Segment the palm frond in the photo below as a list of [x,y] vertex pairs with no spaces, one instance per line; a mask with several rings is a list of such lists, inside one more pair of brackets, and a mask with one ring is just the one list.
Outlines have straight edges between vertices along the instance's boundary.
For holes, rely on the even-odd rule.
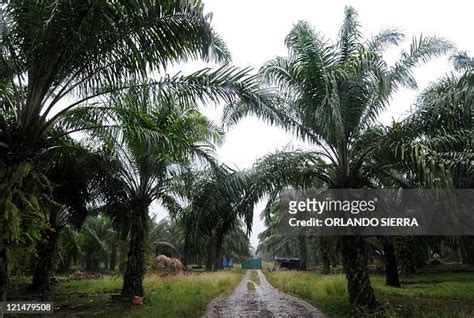
[[380,53],[381,53],[386,49],[392,46],[396,46],[400,45],[405,38],[405,36],[399,29],[395,28],[387,28],[380,31],[377,35],[373,36],[369,42],[368,42],[367,46],[370,51],[374,51]]
[[360,41],[361,34],[359,30],[359,23],[357,22],[358,14],[356,10],[352,7],[348,6],[344,8],[344,21],[339,33],[339,39],[338,44],[340,57],[340,61],[344,62],[348,58],[361,46]]
[[408,51],[402,51],[400,60],[392,67],[391,72],[395,87],[398,85],[404,86],[410,88],[418,88],[412,72],[413,68],[428,61],[433,58],[441,56],[451,51],[454,47],[452,43],[442,38],[436,36],[426,37],[420,35],[420,37],[414,37]]

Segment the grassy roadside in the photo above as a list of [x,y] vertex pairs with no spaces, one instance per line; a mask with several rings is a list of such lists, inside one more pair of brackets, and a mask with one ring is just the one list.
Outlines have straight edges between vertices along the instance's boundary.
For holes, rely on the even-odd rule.
[[[370,316],[387,317],[472,317],[474,313],[474,273],[432,273],[418,275],[408,278],[402,278],[403,288],[385,287],[383,275],[371,275],[371,280],[378,300],[382,306],[382,312]],[[346,317],[350,315],[350,309],[348,305],[345,277],[341,274],[335,275],[324,275],[314,272],[295,272],[277,272],[271,273],[265,272],[266,277],[272,285],[285,292],[303,298],[316,306],[330,317]]]
[[207,305],[212,299],[225,292],[229,292],[236,287],[241,278],[241,274],[233,272],[220,272],[216,273],[205,273],[198,275],[191,275],[181,279],[172,279],[154,282],[150,280],[146,281],[146,287],[147,301],[144,305],[129,312],[115,316],[114,317],[138,317],[142,318],[151,317],[199,317],[205,310]]
[[[195,273],[180,277],[171,277],[164,279],[157,275],[146,276],[144,283],[145,289],[145,301],[143,305],[134,305],[111,302],[111,295],[120,292],[123,277],[105,275],[97,279],[91,279],[75,280],[59,283],[51,294],[45,297],[44,301],[53,301],[56,309],[52,317],[120,317],[124,318],[133,317],[199,317],[205,310],[208,303],[214,298],[223,293],[229,292],[234,289],[241,279],[243,275],[241,271],[225,271],[212,273]],[[39,300],[38,296],[28,295],[29,299]],[[18,293],[19,300],[22,293]]]

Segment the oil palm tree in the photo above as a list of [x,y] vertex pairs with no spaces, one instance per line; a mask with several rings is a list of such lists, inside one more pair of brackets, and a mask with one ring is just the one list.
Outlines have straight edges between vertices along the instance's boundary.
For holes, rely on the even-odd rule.
[[240,222],[236,227],[224,236],[222,250],[221,254],[228,259],[233,259],[233,261],[240,260],[244,259],[250,256],[250,241],[247,233],[244,229],[243,224]]
[[[414,67],[434,57],[444,54],[452,48],[451,44],[437,37],[424,37],[414,38],[409,50],[402,52],[400,60],[390,66],[383,59],[383,51],[388,47],[400,44],[405,35],[395,29],[386,29],[367,41],[362,40],[356,11],[349,7],[345,9],[345,17],[337,42],[333,44],[327,41],[306,22],[298,22],[289,33],[285,41],[290,54],[286,57],[278,57],[266,63],[261,69],[261,75],[268,84],[276,89],[276,95],[272,104],[263,106],[246,104],[230,105],[225,112],[225,121],[232,124],[248,114],[254,114],[273,124],[281,126],[294,132],[303,139],[314,145],[312,172],[315,178],[321,180],[328,189],[356,189],[376,186],[373,179],[385,171],[384,165],[374,165],[372,158],[381,146],[388,146],[381,143],[367,143],[367,135],[374,134],[371,130],[376,124],[377,116],[387,107],[390,97],[402,86],[416,88],[416,83],[412,71]],[[350,304],[354,306],[373,308],[376,304],[367,269],[366,245],[363,237],[354,236],[340,238],[343,264],[347,279]],[[267,175],[273,181],[279,174],[285,180],[295,173],[291,168],[302,169],[293,165],[282,166],[274,168],[274,175]],[[270,156],[255,168],[270,171],[266,166],[279,162]],[[413,160],[428,160],[429,155],[414,152],[412,157],[402,159],[406,162]],[[413,146],[404,144],[400,140],[391,142],[392,149]],[[282,158],[294,156],[293,154],[278,153],[274,157]],[[428,164],[425,169],[431,169]]]
[[[90,137],[96,139],[109,149],[109,156],[113,160],[103,168],[104,181],[100,199],[104,204],[104,212],[111,217],[117,230],[128,239],[128,253],[122,294],[127,296],[136,295],[144,296],[143,279],[145,272],[145,256],[146,244],[150,226],[149,209],[151,203],[156,200],[169,209],[173,209],[176,204],[173,187],[174,181],[194,159],[212,161],[213,142],[219,141],[222,132],[200,113],[194,104],[185,103],[170,96],[154,95],[151,91],[135,88],[124,93],[112,96],[107,107],[109,116],[82,116],[84,109],[79,108],[76,115],[81,114],[83,123],[97,124],[98,118],[102,121],[96,126],[101,128],[89,131]],[[79,118],[73,121],[77,124]]]
[[280,212],[281,204],[278,199],[279,192],[275,192],[270,197],[265,208],[260,216],[264,221],[266,228],[259,235],[259,244],[256,252],[269,253],[273,256],[280,255],[288,255],[298,256],[301,261],[301,269],[306,269],[308,261],[308,251],[310,247],[314,247],[323,264],[322,272],[326,275],[330,273],[331,260],[333,260],[335,255],[335,241],[333,237],[325,236],[317,236],[317,237],[302,235],[289,235],[283,232],[281,226],[283,220],[283,216]]
[[75,265],[80,257],[80,253],[79,234],[77,230],[74,226],[68,226],[64,227],[60,234],[58,242],[57,255],[57,270],[60,272],[65,272],[71,269],[71,266]]
[[50,290],[50,278],[54,272],[54,261],[57,250],[57,246],[62,230],[68,226],[80,228],[88,215],[89,211],[89,206],[94,200],[94,190],[100,177],[95,167],[101,156],[91,151],[68,138],[63,138],[63,147],[59,147],[50,152],[48,164],[41,168],[50,183],[52,193],[48,194],[55,201],[48,201],[42,210],[44,224],[40,240],[36,244],[34,255],[35,256],[32,285],[30,289],[34,291],[46,292]]
[[[224,165],[213,164],[209,169],[190,173],[184,183],[184,195],[190,203],[183,207],[176,216],[184,227],[185,235],[185,258],[199,254],[206,257],[206,268],[211,271],[220,268],[220,260],[222,256],[223,243],[226,236],[239,227],[243,218],[248,233],[252,223],[251,213],[252,207],[243,200],[249,181],[246,173],[233,170]],[[203,254],[203,245],[206,249]]]
[[[473,158],[472,139],[472,102],[473,96],[472,83],[473,79],[472,74],[473,61],[465,52],[459,52],[451,57],[456,72],[447,75],[427,88],[418,98],[414,105],[414,112],[400,123],[395,123],[390,127],[386,128],[386,136],[394,135],[396,139],[403,140],[405,144],[420,145],[416,151],[435,153],[448,169],[452,178],[451,186],[455,188],[472,188],[472,162]],[[430,238],[395,237],[395,243],[400,272],[405,273],[413,273],[422,262],[413,256],[418,255],[426,255],[423,248],[421,253],[413,253],[421,246],[427,246],[426,242]],[[403,175],[402,188],[423,187],[428,186],[422,179],[418,178],[420,174],[412,169],[413,165],[399,165],[395,163],[396,158],[391,154],[387,156],[380,156],[373,159],[382,162],[392,161],[394,169],[399,176]],[[392,265],[386,264],[387,272],[387,282],[391,277],[397,277],[396,270],[397,266],[393,257]],[[470,237],[460,237],[459,242],[461,246],[473,246]],[[388,245],[393,250],[393,243],[391,238],[383,238],[384,247]],[[389,275],[389,268],[394,268],[393,274]],[[385,154],[392,153],[387,150]]]
[[472,165],[473,153],[472,134],[473,136],[472,108],[474,96],[473,84],[474,80],[474,62],[464,51],[452,56],[452,61],[456,72],[446,75],[426,89],[419,97],[414,106],[415,111],[401,124],[406,135],[413,139],[420,138],[424,140],[427,146],[439,154],[453,173],[453,186],[457,188],[473,188],[473,169]]
[[[460,189],[470,189],[474,187],[473,167],[472,163],[474,159],[473,141],[473,124],[472,117],[474,93],[474,60],[464,52],[459,52],[450,57],[455,71],[448,74],[427,88],[419,97],[414,106],[415,112],[403,122],[401,127],[408,138],[423,140],[426,146],[438,153],[445,162],[450,171],[453,178],[453,187]],[[474,264],[474,250],[472,237],[464,236],[457,239],[461,249],[463,261],[469,264]]]
[[165,254],[167,256],[171,257],[182,258],[183,253],[184,241],[184,232],[177,222],[169,218],[166,218],[158,222],[154,221],[152,222],[153,226],[150,232],[150,237],[148,241],[149,246],[148,249],[150,254],[153,255]]
[[259,244],[257,248],[257,253],[261,252],[264,253],[270,253],[272,257],[276,255],[296,255],[298,249],[297,242],[294,237],[285,235],[279,231],[280,222],[271,220],[267,217],[265,221],[266,229],[259,234]]
[[112,229],[112,223],[109,217],[103,216],[97,216],[90,215],[85,221],[83,226],[79,232],[78,243],[80,247],[80,251],[83,257],[83,261],[85,270],[95,272],[99,270],[101,263],[107,264],[108,260],[109,246],[106,238],[110,236],[110,232]]

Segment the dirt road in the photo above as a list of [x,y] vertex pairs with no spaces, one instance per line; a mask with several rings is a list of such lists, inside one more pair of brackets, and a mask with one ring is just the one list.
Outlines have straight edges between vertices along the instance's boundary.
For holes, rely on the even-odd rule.
[[318,318],[325,317],[321,312],[309,304],[295,297],[282,293],[270,285],[261,271],[257,270],[258,279],[251,280],[252,271],[248,270],[236,289],[228,296],[221,296],[214,299],[208,306],[206,312],[203,317],[208,318],[249,317],[247,318],[268,317],[316,317]]

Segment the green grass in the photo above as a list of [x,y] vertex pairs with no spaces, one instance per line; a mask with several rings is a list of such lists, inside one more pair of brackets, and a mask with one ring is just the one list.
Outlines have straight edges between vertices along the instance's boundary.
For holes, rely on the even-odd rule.
[[[44,299],[54,302],[57,310],[53,316],[62,317],[79,315],[86,316],[111,317],[198,317],[203,313],[209,301],[222,293],[229,292],[237,285],[245,271],[240,270],[212,273],[194,273],[181,277],[169,277],[165,279],[158,276],[147,276],[144,283],[146,291],[145,304],[138,306],[111,302],[111,294],[120,292],[122,277],[106,275],[98,279],[88,279],[63,282],[58,285],[52,294]],[[402,277],[402,288],[385,287],[383,275],[375,274],[370,276],[378,300],[382,306],[380,311],[370,316],[385,317],[474,317],[474,272],[455,272],[433,273],[429,271],[427,273],[414,275],[410,277]],[[331,317],[348,317],[351,313],[348,303],[345,278],[342,274],[330,275],[323,275],[317,272],[271,272],[263,271],[272,285],[288,293],[305,299]],[[16,300],[38,300],[36,296],[23,293],[20,288],[29,282],[21,277],[14,281],[18,286]],[[259,278],[254,270],[250,276],[251,281],[247,287],[251,293],[255,288],[254,283],[259,284]]]
[[[118,276],[113,276],[105,275],[100,278],[96,279],[92,279],[72,280],[61,283],[58,285],[55,291],[57,293],[109,293],[116,292],[120,289],[123,282],[123,278]],[[144,282],[148,285],[148,279]]]
[[164,279],[157,276],[147,276],[144,282],[145,292],[145,301],[143,305],[136,305],[116,303],[111,303],[111,294],[120,292],[123,277],[115,277],[108,275],[98,279],[88,279],[64,282],[59,284],[55,290],[46,300],[53,301],[56,308],[54,316],[59,317],[65,317],[77,315],[103,317],[145,317],[198,317],[204,312],[208,303],[222,293],[231,292],[242,278],[242,272],[223,271],[215,273],[195,273],[180,277],[171,277]]
[[256,271],[254,270],[253,270],[249,278],[252,281],[258,285],[260,285],[260,279]]
[[262,271],[265,270],[271,269],[275,266],[275,262],[273,261],[264,261],[263,259],[262,264]]
[[148,280],[145,285],[147,297],[147,303],[142,307],[121,315],[117,315],[117,317],[196,317],[201,315],[205,310],[208,303],[214,298],[222,293],[231,291],[241,279],[241,275],[231,272],[220,272],[218,273],[206,273],[198,275],[192,275],[182,279],[171,279],[160,282],[160,281],[153,282]]
[[256,289],[255,285],[253,285],[255,284],[251,282],[247,282],[247,289],[250,291],[255,291]]
[[[409,278],[402,278],[402,288],[394,288],[385,286],[383,275],[371,275],[372,285],[375,291],[377,299],[382,305],[381,313],[371,314],[371,316],[396,317],[472,317],[474,313],[474,273],[433,273],[427,274],[415,275]],[[334,275],[324,275],[314,272],[291,272],[264,273],[271,284],[283,291],[297,296],[307,300],[331,317],[345,317],[351,315],[346,287],[346,281],[344,275],[340,274]]]

